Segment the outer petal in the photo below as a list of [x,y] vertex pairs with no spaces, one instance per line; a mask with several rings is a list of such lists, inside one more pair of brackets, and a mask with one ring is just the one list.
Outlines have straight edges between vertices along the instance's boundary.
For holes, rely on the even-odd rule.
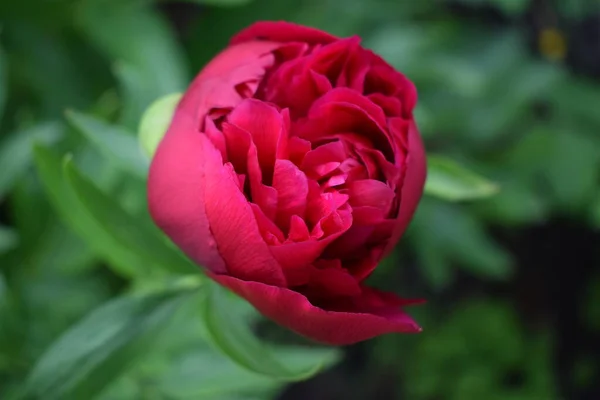
[[278,42],[304,42],[310,44],[324,44],[331,43],[339,38],[317,29],[283,21],[262,21],[256,23],[241,31],[231,39],[230,44],[236,44],[254,40],[268,40]]
[[396,226],[383,255],[386,256],[391,251],[406,229],[418,205],[420,199],[422,195],[426,178],[426,157],[423,143],[415,123],[411,122],[408,135],[408,148],[406,162],[406,170],[401,191],[400,206]]
[[229,47],[215,57],[197,76],[187,90],[179,105],[179,109],[185,110],[193,119],[193,124],[197,129],[210,109],[229,109],[238,105],[244,97],[235,89],[238,85],[250,82],[258,82],[263,78],[266,69],[272,66],[274,62],[274,57],[271,52],[280,46],[278,43],[263,41],[253,41]]
[[205,164],[199,161],[203,160],[202,152],[206,147],[195,127],[195,121],[189,116],[178,111],[179,116],[174,119],[168,132],[159,147],[150,167],[148,185],[148,199],[149,211],[157,225],[194,261],[212,271],[222,273],[226,272],[226,266],[214,243],[204,203],[204,195],[206,188],[204,177],[207,173]]
[[233,275],[246,280],[256,280],[277,285],[285,283],[281,269],[270,253],[259,231],[252,209],[239,188],[235,173],[223,165],[220,153],[203,133],[197,132],[194,119],[182,109],[178,109],[170,128],[160,145],[151,165],[148,186],[148,196],[150,212],[158,226],[194,261],[210,270]]
[[[387,306],[368,311],[363,309],[375,305],[371,298],[372,292],[366,292],[367,297],[364,305],[362,312],[344,311],[329,311],[312,305],[304,295],[285,288],[276,287],[255,282],[246,282],[229,276],[211,274],[211,277],[247,300],[264,315],[270,318],[281,325],[316,341],[333,345],[348,345],[380,335],[394,332],[415,333],[421,330],[417,324],[395,304],[390,303],[385,295],[379,297],[379,301],[385,301]],[[390,310],[393,305],[395,312]]]

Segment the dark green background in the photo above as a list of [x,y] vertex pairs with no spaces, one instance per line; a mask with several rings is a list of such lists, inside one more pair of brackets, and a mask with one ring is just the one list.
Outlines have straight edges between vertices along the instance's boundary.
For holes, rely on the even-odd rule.
[[[116,295],[163,284],[168,273],[143,261],[145,235],[137,238],[140,248],[119,248],[110,237],[102,244],[86,221],[90,217],[53,198],[52,189],[63,194],[61,187],[47,184],[52,155],[72,154],[78,169],[66,174],[76,180],[79,170],[133,217],[128,220],[108,209],[109,218],[122,223],[120,234],[131,238],[146,222],[143,179],[124,174],[118,159],[109,159],[83,136],[73,116],[65,119],[65,109],[77,110],[120,127],[119,138],[135,133],[142,111],[158,97],[183,90],[194,75],[239,30],[256,20],[283,19],[315,26],[341,36],[360,34],[364,45],[375,50],[415,82],[420,93],[416,117],[429,152],[444,155],[497,183],[502,191],[487,199],[454,203],[426,196],[396,254],[382,264],[372,284],[407,295],[428,298],[428,303],[410,309],[425,331],[415,336],[391,335],[343,349],[342,362],[311,380],[289,386],[233,368],[223,356],[206,351],[193,302],[184,321],[148,345],[129,348],[118,357],[139,360],[111,375],[96,370],[82,378],[80,389],[56,398],[88,399],[87,391],[98,386],[101,399],[258,399],[559,400],[600,399],[600,268],[600,4],[594,0],[212,0],[165,1],[107,0],[0,0],[0,398],[18,398],[40,356],[67,328]],[[133,326],[147,322],[170,303],[154,299],[141,305],[129,304],[99,325],[106,329],[123,321]],[[259,323],[260,334],[274,341],[288,342],[297,340],[268,323]],[[43,160],[34,158],[33,143],[52,153]],[[124,154],[125,168],[136,169],[131,162],[138,154]],[[74,343],[68,340],[66,354],[73,354]],[[135,343],[143,343],[126,326]],[[104,346],[126,336],[120,333]]]

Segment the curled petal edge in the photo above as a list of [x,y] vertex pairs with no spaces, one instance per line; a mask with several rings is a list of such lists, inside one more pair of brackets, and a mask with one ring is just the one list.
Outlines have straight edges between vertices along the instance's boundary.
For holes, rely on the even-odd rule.
[[421,329],[412,318],[398,307],[392,313],[388,307],[385,313],[350,312],[330,311],[312,305],[304,295],[286,288],[272,286],[257,282],[245,281],[229,276],[209,273],[212,279],[249,301],[259,312],[283,326],[301,335],[322,343],[333,345],[348,345],[369,339],[383,334],[394,333],[419,333]]
[[268,40],[278,42],[304,42],[311,45],[318,44],[327,44],[339,39],[330,34],[314,28],[300,25],[284,21],[261,21],[253,24],[240,32],[231,39],[230,43],[231,45],[254,40]]

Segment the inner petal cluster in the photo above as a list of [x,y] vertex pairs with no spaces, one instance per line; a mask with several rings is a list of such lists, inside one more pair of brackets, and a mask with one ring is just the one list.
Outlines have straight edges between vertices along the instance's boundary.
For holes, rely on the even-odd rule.
[[308,45],[304,43],[287,43],[272,51],[272,65],[266,69],[261,81],[236,82],[235,86],[242,100],[232,109],[210,109],[204,120],[203,131],[221,154],[224,165],[231,171],[240,189],[250,204],[260,231],[273,256],[281,265],[288,287],[305,294],[311,301],[326,302],[332,299],[356,296],[361,293],[361,283],[377,264],[393,231],[399,208],[399,188],[402,183],[406,150],[406,119],[415,104],[403,103],[398,98],[407,98],[406,91],[415,90],[408,81],[371,52],[361,48],[356,37],[325,45]]

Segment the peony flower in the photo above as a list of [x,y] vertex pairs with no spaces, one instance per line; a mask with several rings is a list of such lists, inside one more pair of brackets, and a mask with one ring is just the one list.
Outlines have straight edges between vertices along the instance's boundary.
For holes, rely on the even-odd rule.
[[412,115],[418,94],[413,84],[376,54],[361,47],[359,37],[341,39],[315,29],[284,22],[258,22],[236,35],[228,46],[199,73],[179,103],[170,126],[153,159],[150,170],[148,192],[150,212],[156,223],[193,261],[205,268],[210,277],[244,298],[267,317],[296,332],[317,341],[336,345],[349,344],[390,332],[417,332],[421,329],[401,307],[417,302],[371,288],[363,283],[401,238],[416,208],[423,191],[426,169],[423,145]]

